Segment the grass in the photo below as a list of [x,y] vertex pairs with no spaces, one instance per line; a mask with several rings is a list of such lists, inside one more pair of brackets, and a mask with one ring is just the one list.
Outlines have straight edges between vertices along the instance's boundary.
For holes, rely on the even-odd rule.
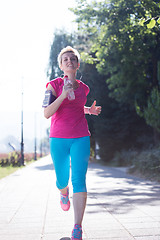
[[[7,166],[1,167],[0,165],[0,179],[1,179],[15,172],[20,169],[25,167],[26,166],[17,167],[19,166],[12,167],[14,166]],[[30,160],[32,161],[28,161],[27,160],[26,165],[28,165],[32,163],[36,161],[34,160]]]
[[7,166],[5,167],[0,167],[0,179],[1,179],[13,173],[19,169],[23,167],[17,167]]

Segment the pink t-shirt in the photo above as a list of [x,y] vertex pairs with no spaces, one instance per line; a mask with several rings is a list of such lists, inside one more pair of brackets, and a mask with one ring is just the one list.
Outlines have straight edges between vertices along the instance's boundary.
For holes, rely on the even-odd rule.
[[[86,103],[87,99],[87,96],[89,92],[89,87],[81,81],[77,80],[79,87],[74,91],[75,95],[75,100],[69,101],[68,98],[64,99],[64,100],[56,112],[51,118],[50,135],[50,137],[63,138],[77,138],[81,137],[90,136],[90,132],[89,132],[87,120],[86,120],[84,112],[84,107]],[[47,87],[49,83],[53,87],[57,95],[57,97],[61,95],[64,83],[63,79],[59,78],[57,78],[47,83]]]

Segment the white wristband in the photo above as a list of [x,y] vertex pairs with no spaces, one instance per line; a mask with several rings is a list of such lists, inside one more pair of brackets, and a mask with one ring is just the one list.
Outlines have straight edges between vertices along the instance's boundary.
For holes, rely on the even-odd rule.
[[91,115],[90,108],[88,108],[88,114]]

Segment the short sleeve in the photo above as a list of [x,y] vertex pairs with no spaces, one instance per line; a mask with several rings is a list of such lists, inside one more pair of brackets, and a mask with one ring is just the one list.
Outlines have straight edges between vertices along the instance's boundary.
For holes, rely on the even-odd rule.
[[60,80],[62,80],[58,78],[53,80],[52,80],[46,84],[46,89],[50,83],[51,85],[55,91],[58,96],[60,85]]
[[54,80],[53,80],[51,81],[46,84],[46,88],[47,88],[49,84],[53,87],[56,92],[56,85]]
[[87,86],[89,85],[87,85],[82,82],[81,83],[85,92],[86,96],[89,94],[90,90],[91,89]]

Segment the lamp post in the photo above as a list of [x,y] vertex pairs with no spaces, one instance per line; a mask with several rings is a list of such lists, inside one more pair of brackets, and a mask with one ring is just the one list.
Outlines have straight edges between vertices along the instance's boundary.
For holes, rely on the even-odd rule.
[[43,153],[43,144],[41,139],[40,150],[40,156],[42,159]]
[[24,149],[23,134],[23,86],[22,89],[22,101],[21,116],[21,163],[20,164],[24,166]]
[[37,160],[37,145],[36,132],[36,111],[35,113],[35,139],[34,152],[34,160]]

